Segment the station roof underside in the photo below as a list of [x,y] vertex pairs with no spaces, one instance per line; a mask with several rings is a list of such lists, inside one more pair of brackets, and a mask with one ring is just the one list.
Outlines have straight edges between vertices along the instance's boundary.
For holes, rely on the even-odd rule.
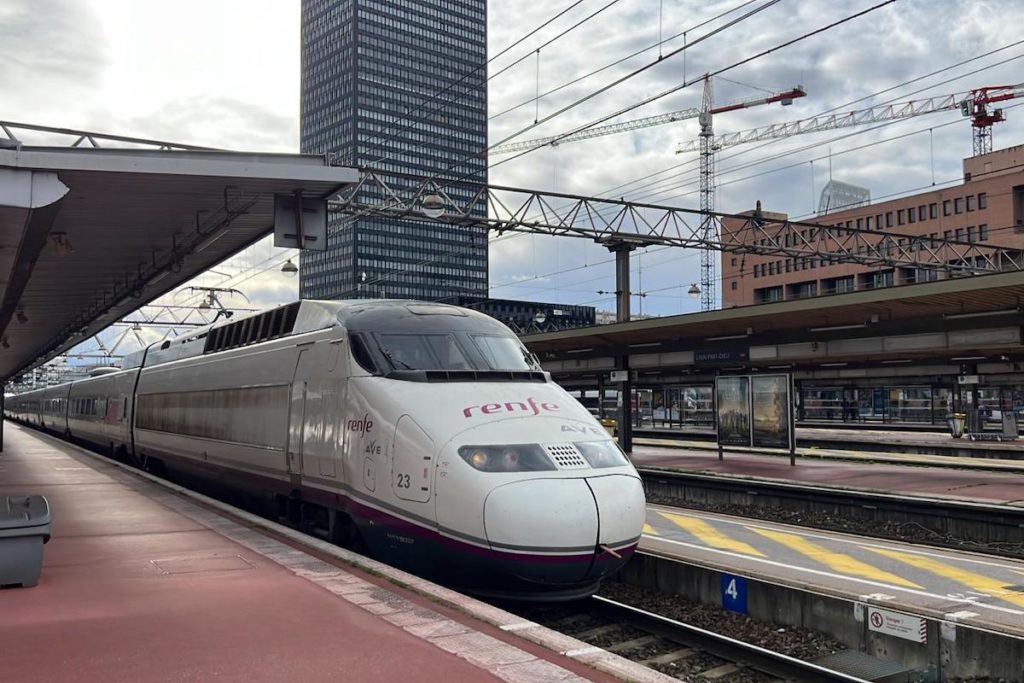
[[525,336],[523,341],[531,351],[553,359],[570,351],[623,349],[633,345],[660,342],[664,343],[722,336],[807,330],[814,328],[865,324],[874,321],[888,324],[941,318],[946,315],[1020,309],[1024,296],[1024,272],[1015,271],[824,296],[667,317],[647,319]]
[[274,225],[274,195],[300,192],[306,197],[327,198],[358,178],[355,169],[330,167],[321,156],[203,151],[21,147],[0,150],[0,324],[4,348],[0,348],[0,378],[6,380],[53,357],[266,235]]

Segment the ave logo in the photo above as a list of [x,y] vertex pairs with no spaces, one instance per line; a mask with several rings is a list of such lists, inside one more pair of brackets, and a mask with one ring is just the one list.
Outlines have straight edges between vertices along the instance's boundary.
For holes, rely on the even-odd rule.
[[594,435],[605,436],[609,433],[605,429],[586,425],[563,424],[561,427],[561,432],[566,433],[577,433],[583,435]]

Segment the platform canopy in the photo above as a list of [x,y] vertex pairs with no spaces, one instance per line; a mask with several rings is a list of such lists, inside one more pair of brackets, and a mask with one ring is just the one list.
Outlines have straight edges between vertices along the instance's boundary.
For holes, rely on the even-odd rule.
[[[1024,272],[1013,271],[761,304],[711,311],[543,333],[522,337],[529,349],[547,359],[564,358],[575,359],[626,352],[653,353],[670,349],[746,346],[759,343],[811,341],[833,337],[865,337],[979,327],[983,324],[1018,327],[1024,319]],[[908,350],[901,348],[892,350],[892,356],[904,357]],[[1014,342],[1010,350],[1020,352],[1019,342]]]
[[354,169],[329,166],[321,156],[186,150],[31,147],[0,145],[0,379],[7,380],[56,356],[144,304],[165,293],[268,234],[274,223],[274,196],[280,194],[325,199],[358,179]]

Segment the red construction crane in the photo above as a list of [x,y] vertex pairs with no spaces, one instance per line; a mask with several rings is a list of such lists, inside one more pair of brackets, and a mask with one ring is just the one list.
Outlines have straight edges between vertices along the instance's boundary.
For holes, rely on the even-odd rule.
[[[791,137],[796,135],[909,118],[944,111],[960,109],[964,116],[971,117],[974,131],[974,153],[978,154],[992,151],[991,128],[993,123],[1005,120],[1002,109],[989,109],[990,104],[1024,96],[1024,83],[1012,86],[992,86],[973,90],[966,97],[962,94],[953,94],[918,100],[874,106],[863,109],[830,113],[810,118],[774,124],[757,128],[716,136],[711,143],[717,149],[746,143]],[[699,140],[679,144],[677,153],[691,152],[700,150]]]
[[973,151],[975,156],[992,151],[992,124],[1006,120],[1001,109],[988,109],[989,105],[1018,97],[1024,96],[1023,84],[1003,86],[992,86],[981,88],[971,91],[970,98],[961,101],[961,110],[964,116],[971,117],[974,132],[973,141]]

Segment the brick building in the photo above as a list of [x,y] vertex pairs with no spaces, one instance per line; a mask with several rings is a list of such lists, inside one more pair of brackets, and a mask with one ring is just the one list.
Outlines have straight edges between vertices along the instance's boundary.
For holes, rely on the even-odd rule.
[[[817,216],[809,222],[852,228],[979,243],[1024,250],[1024,145],[1020,145],[963,160],[964,181],[959,185],[883,202],[879,202]],[[833,264],[824,259],[810,257],[790,258],[734,254],[722,252],[722,299],[724,308],[934,280],[945,276],[935,269],[914,268],[881,268],[852,264]],[[763,212],[767,219],[785,220],[785,214]],[[727,228],[722,238],[729,238]]]

